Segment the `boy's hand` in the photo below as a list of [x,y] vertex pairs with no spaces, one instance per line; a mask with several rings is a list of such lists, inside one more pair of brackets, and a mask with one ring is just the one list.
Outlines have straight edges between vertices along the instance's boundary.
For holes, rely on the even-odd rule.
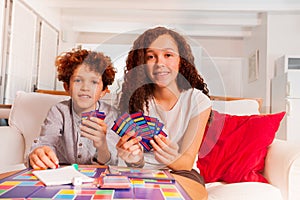
[[116,146],[116,147],[118,151],[118,156],[126,162],[129,163],[136,163],[143,159],[143,149],[141,145],[138,143],[140,142],[142,138],[139,136],[135,138],[129,139],[135,134],[132,132],[130,132],[122,136]]
[[161,135],[155,135],[154,138],[155,139],[150,141],[150,142],[153,147],[156,160],[160,162],[161,163],[168,165],[175,161],[178,157],[179,153],[178,152],[179,148],[177,144],[171,143],[171,141],[167,138]]
[[104,145],[102,144],[106,144],[106,137],[107,127],[106,123],[102,120],[98,118],[94,117],[92,117],[86,120],[82,120],[82,124],[80,125],[81,135],[93,141],[95,148],[100,148]]
[[38,147],[31,152],[29,156],[30,164],[33,169],[45,169],[50,168],[54,169],[58,167],[59,162],[57,157],[53,150],[50,147],[46,146],[41,146],[43,147]]

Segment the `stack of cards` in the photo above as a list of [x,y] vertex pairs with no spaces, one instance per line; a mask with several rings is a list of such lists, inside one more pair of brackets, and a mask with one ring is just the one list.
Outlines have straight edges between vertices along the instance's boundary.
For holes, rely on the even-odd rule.
[[140,142],[143,146],[146,151],[150,151],[152,149],[152,145],[150,144],[150,140],[152,140],[155,134],[156,135],[162,134],[163,136],[167,136],[167,134],[162,130],[164,125],[156,118],[148,116],[144,116],[142,112],[138,112],[131,114],[125,113],[118,118],[115,122],[112,128],[112,130],[118,134],[121,137],[125,134],[131,131],[135,131],[135,135],[133,137],[141,136],[143,138]]
[[104,120],[106,116],[104,112],[101,112],[97,110],[93,110],[93,111],[82,113],[81,118],[82,120],[89,119],[91,117],[96,117],[101,119]]
[[113,189],[127,189],[131,187],[131,183],[128,177],[127,176],[115,175],[110,175],[108,176],[101,176],[97,179],[98,183],[98,187],[102,188]]

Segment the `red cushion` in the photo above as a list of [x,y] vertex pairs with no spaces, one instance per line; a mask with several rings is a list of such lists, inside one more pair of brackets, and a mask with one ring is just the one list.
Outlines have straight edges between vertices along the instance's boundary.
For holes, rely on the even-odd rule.
[[212,120],[206,127],[202,144],[199,151],[197,165],[206,182],[210,182],[223,181],[228,183],[241,182],[268,182],[265,177],[261,174],[264,168],[264,160],[266,156],[268,147],[272,142],[274,138],[281,121],[285,114],[285,112],[275,114],[243,116],[236,116],[220,113],[216,111],[212,111]]

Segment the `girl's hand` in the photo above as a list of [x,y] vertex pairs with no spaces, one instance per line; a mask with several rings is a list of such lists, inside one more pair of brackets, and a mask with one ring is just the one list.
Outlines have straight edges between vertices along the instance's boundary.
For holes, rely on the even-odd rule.
[[178,157],[179,153],[178,152],[179,148],[177,144],[171,143],[171,141],[167,138],[161,135],[155,135],[154,138],[155,139],[150,141],[150,142],[153,147],[155,156],[155,159],[161,163],[168,165],[175,161]]
[[106,137],[107,127],[106,123],[102,120],[98,118],[94,117],[92,117],[86,120],[82,120],[82,124],[80,125],[81,135],[93,141],[93,143],[94,147],[98,149],[102,147],[106,144]]
[[57,157],[53,150],[50,147],[46,146],[41,146],[43,147],[38,147],[31,152],[29,156],[29,158],[30,164],[33,169],[45,169],[50,168],[54,169],[58,167],[59,162]]
[[141,145],[138,143],[140,142],[142,138],[139,136],[135,138],[130,139],[134,134],[134,132],[130,132],[122,136],[116,146],[116,147],[118,151],[118,156],[122,159],[127,163],[130,164],[139,163],[139,161],[143,160],[144,155],[143,154],[143,149]]

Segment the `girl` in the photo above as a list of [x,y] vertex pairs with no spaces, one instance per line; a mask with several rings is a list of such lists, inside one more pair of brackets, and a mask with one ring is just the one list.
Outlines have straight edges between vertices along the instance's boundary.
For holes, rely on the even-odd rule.
[[133,133],[125,134],[119,141],[117,145],[118,153],[119,157],[125,161],[128,166],[141,167],[161,168],[166,166],[176,173],[183,174],[196,180],[203,183],[202,178],[195,171],[191,171],[202,140],[206,124],[210,115],[211,107],[207,86],[203,79],[198,73],[195,67],[194,60],[190,47],[182,36],[173,31],[163,27],[158,27],[146,31],[136,39],[130,52],[127,57],[124,81],[119,105],[121,112],[127,112],[131,113],[142,111],[146,115],[157,118],[164,123],[165,130],[168,137],[160,136],[154,136],[150,143],[153,147],[153,151],[148,152],[144,152],[139,142],[142,138],[138,137],[130,139]]

